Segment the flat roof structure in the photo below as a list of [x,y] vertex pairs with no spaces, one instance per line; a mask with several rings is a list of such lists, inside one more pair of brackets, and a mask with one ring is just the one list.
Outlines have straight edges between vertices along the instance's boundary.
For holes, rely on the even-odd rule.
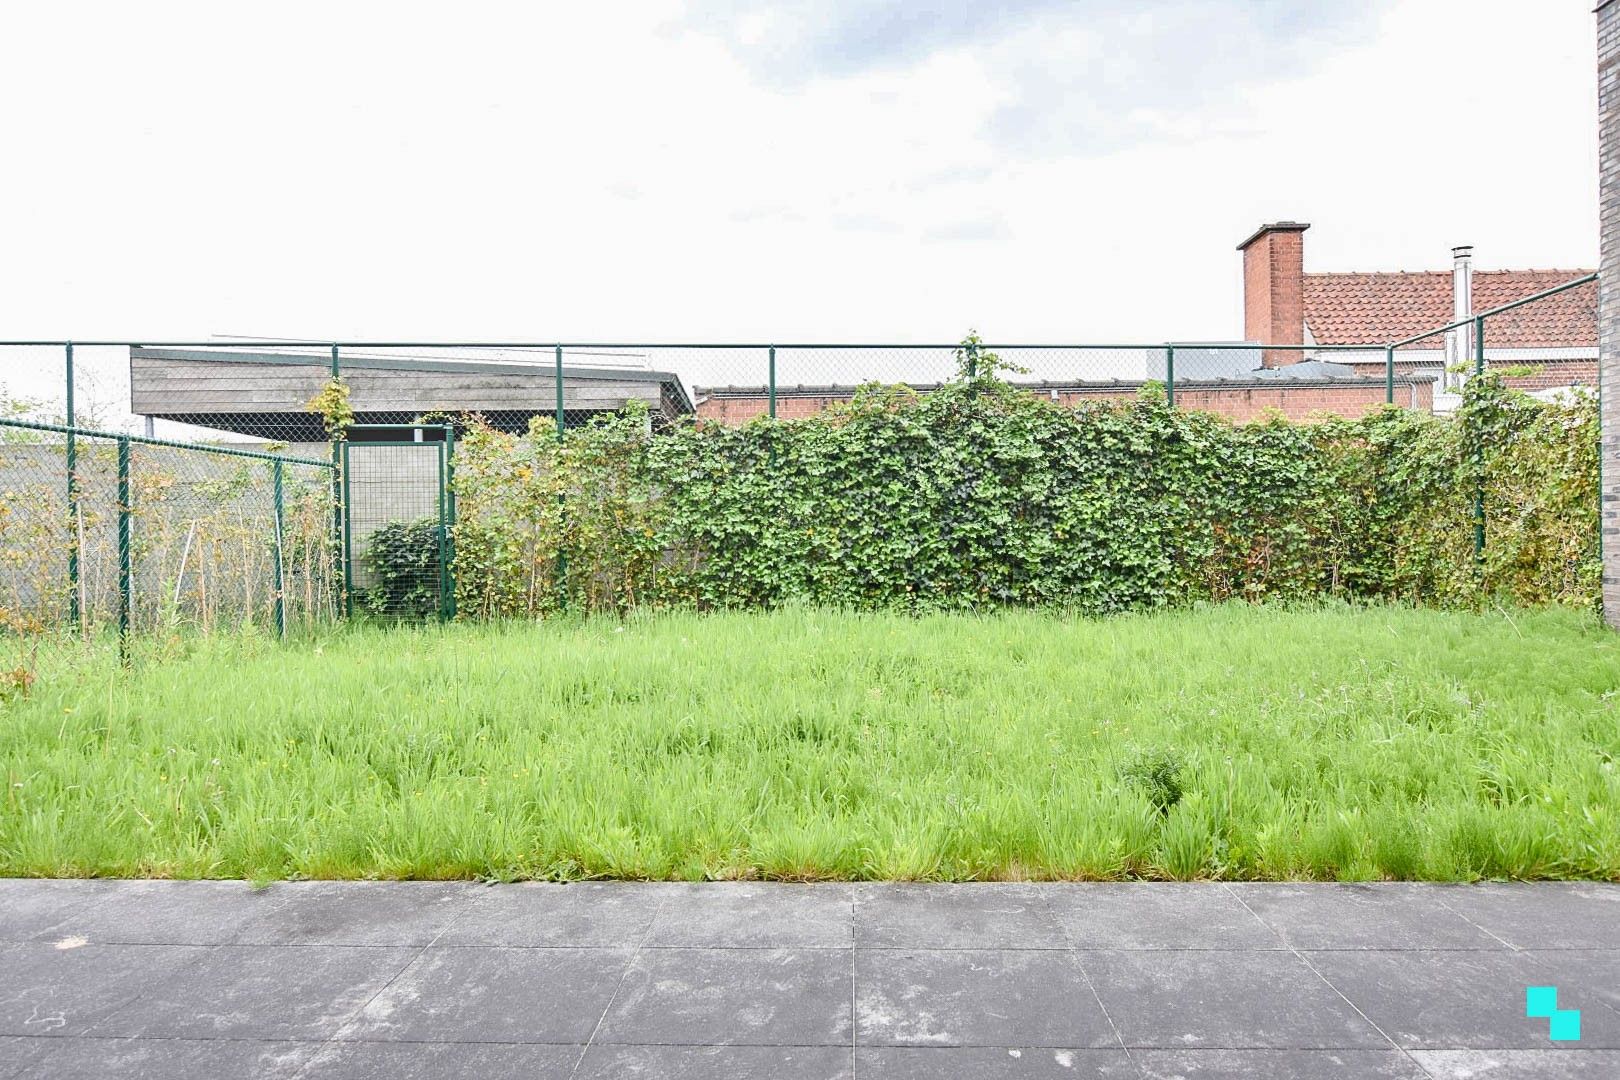
[[[147,348],[130,347],[131,411],[135,414],[259,438],[296,442],[323,442],[322,418],[307,407],[330,377],[330,355],[313,350]],[[357,352],[345,352],[340,363],[357,424],[410,423],[427,414],[477,414],[496,429],[522,433],[534,417],[554,418],[557,407],[557,370],[554,363]],[[622,410],[632,399],[646,402],[656,420],[667,422],[694,411],[690,398],[676,374],[636,367],[592,366],[565,362],[562,368],[562,405],[568,425],[583,423],[593,415]]]

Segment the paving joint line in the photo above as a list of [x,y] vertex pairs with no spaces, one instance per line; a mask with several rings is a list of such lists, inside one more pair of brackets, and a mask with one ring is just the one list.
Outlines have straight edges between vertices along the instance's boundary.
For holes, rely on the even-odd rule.
[[[357,1022],[371,1005],[417,963],[436,942],[465,916],[470,908],[477,907],[476,902],[454,913],[432,938],[425,944],[358,1008],[309,1054],[308,1060],[301,1063],[291,1080],[301,1080],[328,1046],[340,1041],[339,1036]],[[343,1040],[348,1041],[366,1041],[362,1040]],[[397,948],[401,946],[383,946]]]
[[[88,1037],[97,1029],[146,999],[156,987],[149,984],[143,984],[143,989],[128,1001],[118,1006],[104,1016],[90,1024],[84,1031],[75,1036],[55,1036],[55,1038],[74,1037]],[[179,977],[182,973],[209,962],[223,945],[218,944],[197,946],[183,946],[161,945],[157,947],[166,948],[198,948],[206,950],[205,954],[183,964],[169,978]]]
[[1058,917],[1046,890],[1033,889],[1048,917],[1057,928],[1067,945],[1065,952],[1071,959],[1097,1004],[1127,1061],[1140,1077],[1147,1078],[1146,1066],[1133,1057],[1130,1047],[1126,1045],[1118,1028],[1085,967],[1080,951],[1076,948],[1065,923]]
[[[1538,954],[1546,952],[1568,952],[1579,951],[1610,952],[1614,949],[1581,949],[1577,946],[1565,946],[1542,949],[1527,949],[1518,946],[1491,931],[1448,903],[1443,891],[1439,891],[1437,895],[1442,906],[1469,925],[1497,941],[1515,954],[1528,957],[1533,964],[1541,965],[1543,963]],[[1600,998],[1597,1004],[1620,1016],[1620,1008]]]
[[1489,930],[1471,919],[1464,913],[1451,906],[1448,902],[1442,890],[1437,890],[1435,896],[1443,907],[1466,923],[1487,936],[1495,940],[1508,949],[1515,952],[1523,951],[1517,946]]
[[648,939],[657,927],[660,918],[670,901],[673,891],[667,891],[661,898],[643,933],[626,961],[619,980],[596,1023],[584,1043],[569,1075],[569,1080],[575,1079],[590,1049],[594,1044],[606,1018],[616,1001]]
[[851,1022],[850,1069],[851,1080],[856,1080],[859,1040],[859,1032],[857,967],[859,963],[860,949],[858,932],[859,918],[858,912],[860,891],[858,886],[852,885],[849,890],[850,914],[850,1018]]
[[[1414,1058],[1408,1049],[1400,1045],[1353,1002],[1295,947],[1284,939],[1289,952],[1304,965],[1389,1044],[1391,1048],[1397,1051],[1416,1069],[1425,1076],[1433,1078],[1433,1074]],[[1252,915],[1281,939],[1281,932],[1269,926],[1228,883],[1222,883],[1225,891]]]

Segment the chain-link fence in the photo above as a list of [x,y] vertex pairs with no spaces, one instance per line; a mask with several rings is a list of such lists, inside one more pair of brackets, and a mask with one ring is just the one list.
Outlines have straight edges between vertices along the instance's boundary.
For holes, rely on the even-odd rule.
[[0,633],[77,626],[88,632],[115,626],[123,633],[171,628],[220,629],[251,625],[283,632],[333,619],[339,611],[334,544],[332,466],[324,461],[234,448],[177,443],[132,435],[13,420],[0,420]]
[[346,509],[342,542],[346,612],[384,619],[450,618],[456,605],[451,575],[454,510],[450,470],[455,441],[451,425],[408,425],[366,427],[339,445],[343,504]]
[[692,417],[701,422],[740,424],[759,416],[799,419],[851,399],[865,384],[899,385],[924,394],[988,361],[1006,381],[1064,405],[1162,390],[1172,404],[1245,421],[1275,412],[1296,420],[1323,414],[1356,417],[1386,404],[1445,413],[1456,406],[1462,385],[1475,371],[1500,366],[1511,384],[1534,393],[1596,383],[1596,275],[1586,275],[1527,296],[1514,295],[1445,326],[1425,326],[1433,311],[1427,300],[1406,310],[1397,290],[1324,339],[1306,322],[1302,341],[1044,345],[1019,344],[585,343],[329,343],[225,340],[155,344],[0,342],[0,416],[192,441],[221,442],[336,461],[317,399],[329,381],[341,376],[357,428],[472,416],[499,430],[517,433],[539,424],[562,432],[638,401],[646,405],[655,428]]
[[1073,345],[786,343],[333,343],[227,340],[164,343],[0,342],[0,624],[11,626],[299,625],[349,612],[396,617],[452,613],[453,446],[456,433],[475,423],[512,434],[540,430],[561,438],[595,418],[643,405],[654,432],[681,423],[741,425],[766,416],[791,422],[841,406],[874,382],[923,396],[956,379],[989,373],[1062,406],[1160,393],[1172,407],[1216,413],[1233,419],[1356,417],[1386,406],[1445,414],[1457,409],[1469,378],[1493,370],[1510,386],[1547,399],[1597,387],[1596,275],[1557,281],[1530,295],[1519,295],[1534,276],[1514,275],[1514,295],[1476,294],[1473,313],[1432,329],[1433,298],[1403,310],[1398,296],[1321,336],[1307,318],[1300,341]]

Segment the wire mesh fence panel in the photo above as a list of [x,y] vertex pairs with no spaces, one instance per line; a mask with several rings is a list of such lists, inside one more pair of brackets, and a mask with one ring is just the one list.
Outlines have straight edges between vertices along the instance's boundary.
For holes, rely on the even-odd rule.
[[[363,441],[343,444],[345,528],[345,583],[349,610],[355,614],[392,619],[444,617],[453,612],[453,591],[450,586],[449,517],[447,498],[447,447],[445,442]],[[392,432],[401,441],[406,433]]]
[[70,575],[71,541],[77,526],[69,509],[67,440],[64,434],[0,427],[0,631],[33,631],[67,623],[74,603]]
[[[1381,353],[1377,361],[1380,373],[1392,387],[1391,404],[1420,411],[1449,411],[1456,406],[1464,374],[1463,360],[1467,353],[1467,346],[1457,330],[1436,329],[1420,336],[1410,338]],[[1373,368],[1370,362],[1364,370],[1371,372]]]
[[317,460],[287,459],[229,448],[176,444],[81,429],[56,429],[29,422],[0,420],[0,629],[39,631],[77,625],[89,633],[111,625],[132,632],[184,627],[207,630],[254,625],[278,630],[330,619],[337,614],[332,468]]
[[132,576],[132,624],[137,631],[186,624],[206,631],[248,624],[269,628],[291,628],[332,617],[336,613],[331,536],[331,490],[327,470],[302,463],[203,453],[176,447],[133,444],[130,489]]
[[89,630],[117,624],[121,607],[121,583],[118,442],[112,439],[75,434],[70,441],[73,451],[74,498],[68,508],[70,516],[68,543],[70,569],[70,605],[77,606],[77,619]]
[[[1478,345],[1465,359],[1468,372],[1480,366],[1499,374],[1506,385],[1546,399],[1582,389],[1595,393],[1597,386],[1597,283],[1588,281],[1542,295],[1523,303],[1512,303],[1500,310],[1485,313],[1478,321],[1478,330],[1471,326],[1464,329],[1478,336]],[[1557,274],[1548,279],[1556,283]]]
[[332,347],[300,344],[238,345],[223,343],[202,348],[133,346],[129,350],[130,410],[151,424],[154,431],[167,437],[289,451],[296,456],[318,456],[327,450],[326,424],[316,402],[332,377]]

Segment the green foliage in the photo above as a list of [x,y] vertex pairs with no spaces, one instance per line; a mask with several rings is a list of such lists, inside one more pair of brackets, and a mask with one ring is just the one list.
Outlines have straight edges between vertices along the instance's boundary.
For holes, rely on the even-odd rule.
[[[282,643],[265,634],[184,635],[171,644],[137,637],[131,666],[120,664],[114,635],[41,636],[33,691],[0,707],[0,876],[495,878],[1365,879],[1620,878],[1619,638],[1584,612],[1553,610],[1471,613],[1382,605],[1229,603],[1100,620],[1021,610],[965,615],[855,613],[808,608],[416,626],[351,624]],[[1135,748],[1175,747],[1183,796],[1162,814],[1120,768]]]
[[1137,750],[1120,768],[1120,779],[1140,790],[1152,805],[1163,815],[1180,802],[1183,794],[1181,775],[1184,765],[1183,757],[1171,748]]
[[363,608],[373,615],[406,618],[424,618],[437,615],[440,610],[440,525],[435,517],[408,522],[391,522],[376,529],[366,540],[362,561],[373,581],[360,595]]
[[985,349],[980,334],[971,330],[954,351],[957,367],[956,377],[960,380],[982,379],[987,380],[997,380],[1005,373],[1028,373],[1029,369],[1004,359],[998,354]]
[[668,548],[660,485],[649,457],[647,405],[633,401],[622,414],[602,418],[558,441],[549,421],[535,420],[527,436],[515,437],[474,425],[458,445],[456,480],[458,519],[455,535],[458,611],[474,616],[491,617],[553,613],[571,604],[590,610],[623,610],[636,605],[664,603],[674,555]]
[[[1360,419],[1300,424],[1277,417],[1241,426],[1205,413],[1170,409],[1160,393],[1067,408],[996,379],[1003,365],[971,336],[958,352],[965,376],[929,395],[872,383],[821,416],[734,426],[688,423],[651,436],[641,412],[597,421],[560,442],[547,424],[519,438],[474,428],[461,444],[457,472],[460,519],[456,543],[460,611],[487,616],[692,605],[711,608],[810,603],[862,609],[961,610],[1000,606],[1056,606],[1102,614],[1198,600],[1339,597],[1469,606],[1500,602],[1593,606],[1597,596],[1597,419],[1590,397],[1549,405],[1503,386],[1495,375],[1471,380],[1457,418],[1389,408]],[[1488,543],[1481,563],[1472,550],[1475,483],[1484,484]]]
[[25,697],[31,689],[36,679],[35,672],[31,666],[20,664],[9,670],[0,670],[0,707]]
[[321,416],[328,439],[336,440],[345,438],[348,430],[355,422],[355,413],[352,406],[350,388],[343,379],[335,377],[328,380],[321,389],[307,404],[307,408]]

